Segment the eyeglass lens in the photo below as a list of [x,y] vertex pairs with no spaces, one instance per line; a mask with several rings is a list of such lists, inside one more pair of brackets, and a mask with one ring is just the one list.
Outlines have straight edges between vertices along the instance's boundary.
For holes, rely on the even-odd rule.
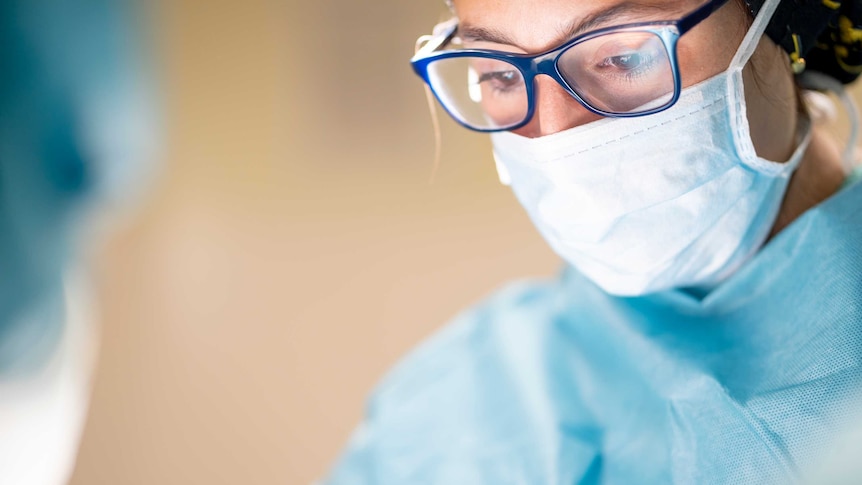
[[[562,52],[557,61],[557,68],[562,78],[585,102],[598,111],[613,114],[635,114],[663,107],[673,99],[675,86],[673,70],[665,44],[656,32],[635,30],[614,32],[597,36],[576,44]],[[436,93],[449,112],[463,123],[478,129],[506,129],[522,123],[528,114],[528,91],[521,71],[514,65],[502,60],[480,57],[469,56],[444,58],[432,62],[428,67],[429,80]]]

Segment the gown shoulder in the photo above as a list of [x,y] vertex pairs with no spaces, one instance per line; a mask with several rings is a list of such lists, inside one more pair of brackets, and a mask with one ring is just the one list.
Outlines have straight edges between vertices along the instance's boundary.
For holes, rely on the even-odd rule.
[[542,351],[563,303],[559,278],[542,281],[522,281],[509,284],[462,313],[412,351],[383,378],[367,402],[365,419],[356,430],[326,484],[339,485],[425,483],[433,484],[454,483],[552,483],[544,476],[525,476],[548,468],[536,447],[542,424],[544,403],[532,401],[530,397],[548,395]]

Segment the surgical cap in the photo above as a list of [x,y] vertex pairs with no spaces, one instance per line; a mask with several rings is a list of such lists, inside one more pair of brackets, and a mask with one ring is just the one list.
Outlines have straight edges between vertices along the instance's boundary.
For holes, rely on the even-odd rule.
[[[805,69],[824,73],[846,84],[855,80],[862,72],[862,0],[783,0],[777,8],[766,32],[769,37],[789,54],[796,72],[800,73]],[[752,14],[756,16],[766,0],[745,0]]]

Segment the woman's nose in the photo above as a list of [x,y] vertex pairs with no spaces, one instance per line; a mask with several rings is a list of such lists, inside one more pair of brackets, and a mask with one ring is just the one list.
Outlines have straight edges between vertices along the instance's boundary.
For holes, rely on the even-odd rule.
[[583,106],[557,82],[549,76],[542,75],[535,77],[534,84],[535,108],[533,116],[528,124],[514,131],[516,133],[523,136],[534,138],[555,133],[600,119],[600,115],[592,113]]

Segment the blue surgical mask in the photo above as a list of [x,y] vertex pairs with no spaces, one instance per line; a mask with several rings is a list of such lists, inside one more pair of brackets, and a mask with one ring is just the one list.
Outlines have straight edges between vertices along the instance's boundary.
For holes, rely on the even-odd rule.
[[678,287],[709,287],[721,282],[743,265],[763,244],[773,225],[790,178],[802,158],[810,138],[810,123],[802,119],[797,148],[788,161],[780,163],[757,157],[750,135],[741,71],[755,49],[777,2],[772,2],[758,16],[726,71],[682,91],[679,101],[668,110],[645,117],[601,120],[551,135],[531,139],[509,132],[491,134],[500,179],[508,182],[545,239],[559,255],[609,293],[621,295],[641,295]]

